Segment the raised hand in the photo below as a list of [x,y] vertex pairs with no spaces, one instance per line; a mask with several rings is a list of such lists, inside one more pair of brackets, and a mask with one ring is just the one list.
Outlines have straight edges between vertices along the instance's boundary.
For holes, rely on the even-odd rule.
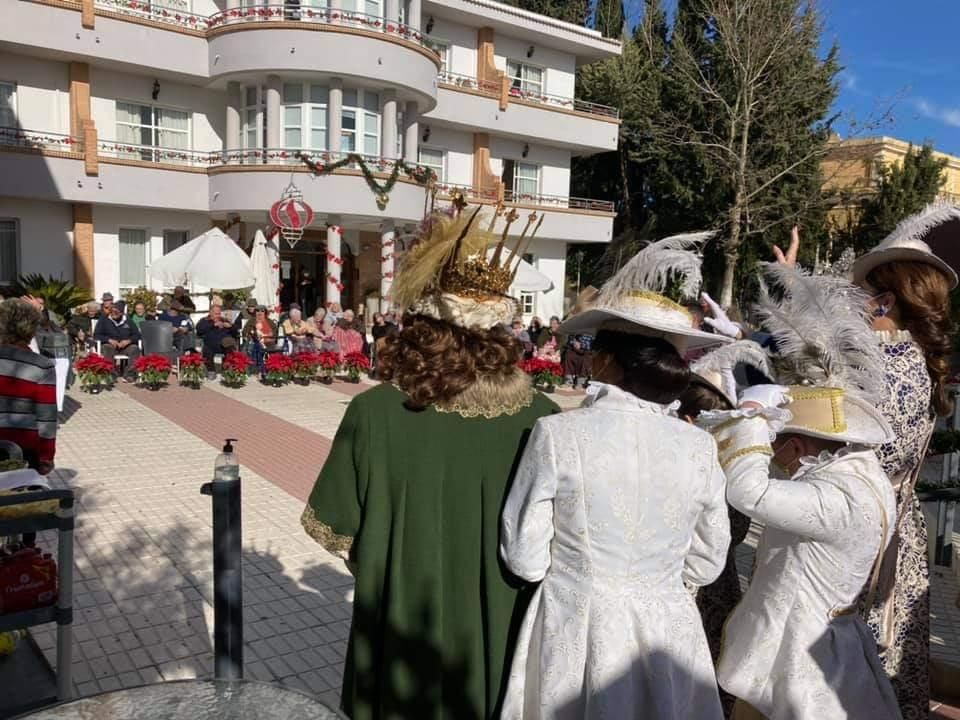
[[742,329],[737,324],[730,320],[727,314],[712,298],[707,292],[701,292],[701,301],[706,305],[711,316],[704,317],[703,322],[715,330],[719,334],[736,339],[742,336]]
[[776,261],[779,264],[793,267],[796,265],[800,242],[799,226],[793,225],[791,232],[791,241],[785,254],[779,246],[774,245],[773,250]]

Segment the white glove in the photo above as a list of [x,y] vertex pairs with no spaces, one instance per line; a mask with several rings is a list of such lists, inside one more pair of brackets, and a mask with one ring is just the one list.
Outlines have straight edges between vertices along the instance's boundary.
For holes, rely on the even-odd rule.
[[780,385],[768,384],[756,385],[745,389],[740,396],[739,407],[749,406],[758,406],[764,408],[771,408],[784,406],[790,403],[793,399],[788,394],[789,388]]
[[703,322],[711,327],[719,334],[736,339],[742,336],[742,329],[737,324],[730,320],[726,312],[705,292],[701,292],[701,300],[707,304],[713,317],[704,317]]

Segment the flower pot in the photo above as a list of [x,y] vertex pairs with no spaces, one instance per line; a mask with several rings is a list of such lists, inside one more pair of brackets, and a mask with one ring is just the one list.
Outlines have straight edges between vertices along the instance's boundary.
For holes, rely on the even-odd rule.
[[91,385],[87,386],[87,392],[93,395],[100,394],[101,390],[101,385]]
[[329,376],[321,376],[319,379],[322,384],[331,385],[333,382],[333,377]]
[[551,394],[555,392],[555,386],[552,384],[543,384],[539,389],[543,392],[547,394]]
[[359,384],[360,382],[360,377],[349,377],[348,376],[347,381],[354,384]]

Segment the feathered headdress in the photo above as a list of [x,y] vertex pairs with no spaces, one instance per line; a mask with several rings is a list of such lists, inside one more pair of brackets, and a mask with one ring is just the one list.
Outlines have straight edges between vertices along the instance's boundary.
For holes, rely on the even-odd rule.
[[928,205],[923,211],[905,219],[879,244],[856,260],[853,266],[853,278],[856,283],[862,284],[871,270],[886,263],[898,261],[908,261],[924,263],[933,266],[945,274],[951,283],[951,289],[958,287],[958,279],[955,270],[932,251],[931,247],[942,247],[960,242],[960,207],[952,203],[940,200]]
[[792,420],[785,430],[840,441],[873,444],[887,443],[892,436],[889,427],[875,408],[885,390],[884,357],[879,341],[870,328],[867,294],[844,279],[828,276],[812,276],[798,269],[776,264],[763,264],[765,274],[779,290],[780,298],[774,298],[765,282],[761,284],[761,295],[755,311],[760,323],[772,334],[777,352],[773,362],[777,381],[790,387]]
[[[464,212],[466,205],[461,196],[455,198],[451,210],[434,212],[422,224],[419,239],[402,260],[392,290],[393,300],[398,307],[466,327],[487,329],[510,320],[517,312],[517,301],[508,294],[516,275],[522,253],[533,238],[543,221],[543,216],[531,212],[521,235],[508,255],[505,251],[510,228],[519,216],[516,210],[503,211],[502,207],[495,208],[486,230],[478,218],[483,206],[478,205],[472,212]],[[505,222],[498,235],[494,231],[501,216]]]
[[694,381],[705,385],[722,396],[734,408],[737,403],[737,387],[732,370],[742,364],[754,368],[767,377],[772,377],[772,373],[769,354],[756,342],[749,340],[739,340],[730,344],[716,348],[691,363],[690,369],[697,376]]
[[693,300],[697,298],[702,281],[701,260],[695,249],[713,236],[713,232],[697,232],[673,236],[648,245],[627,262],[602,288],[596,300],[589,309],[570,318],[560,329],[569,334],[607,329],[664,337],[682,351],[690,347],[731,342],[729,338],[702,331],[694,327],[694,315],[685,307],[665,295],[674,285],[682,299]]

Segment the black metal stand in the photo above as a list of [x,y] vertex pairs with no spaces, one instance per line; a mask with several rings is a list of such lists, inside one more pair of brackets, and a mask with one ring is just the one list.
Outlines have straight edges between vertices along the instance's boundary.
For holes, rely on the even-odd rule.
[[241,494],[240,479],[207,483],[201,487],[201,494],[212,496],[213,504],[214,601],[214,633],[215,677],[220,680],[243,680],[243,617],[242,572]]

